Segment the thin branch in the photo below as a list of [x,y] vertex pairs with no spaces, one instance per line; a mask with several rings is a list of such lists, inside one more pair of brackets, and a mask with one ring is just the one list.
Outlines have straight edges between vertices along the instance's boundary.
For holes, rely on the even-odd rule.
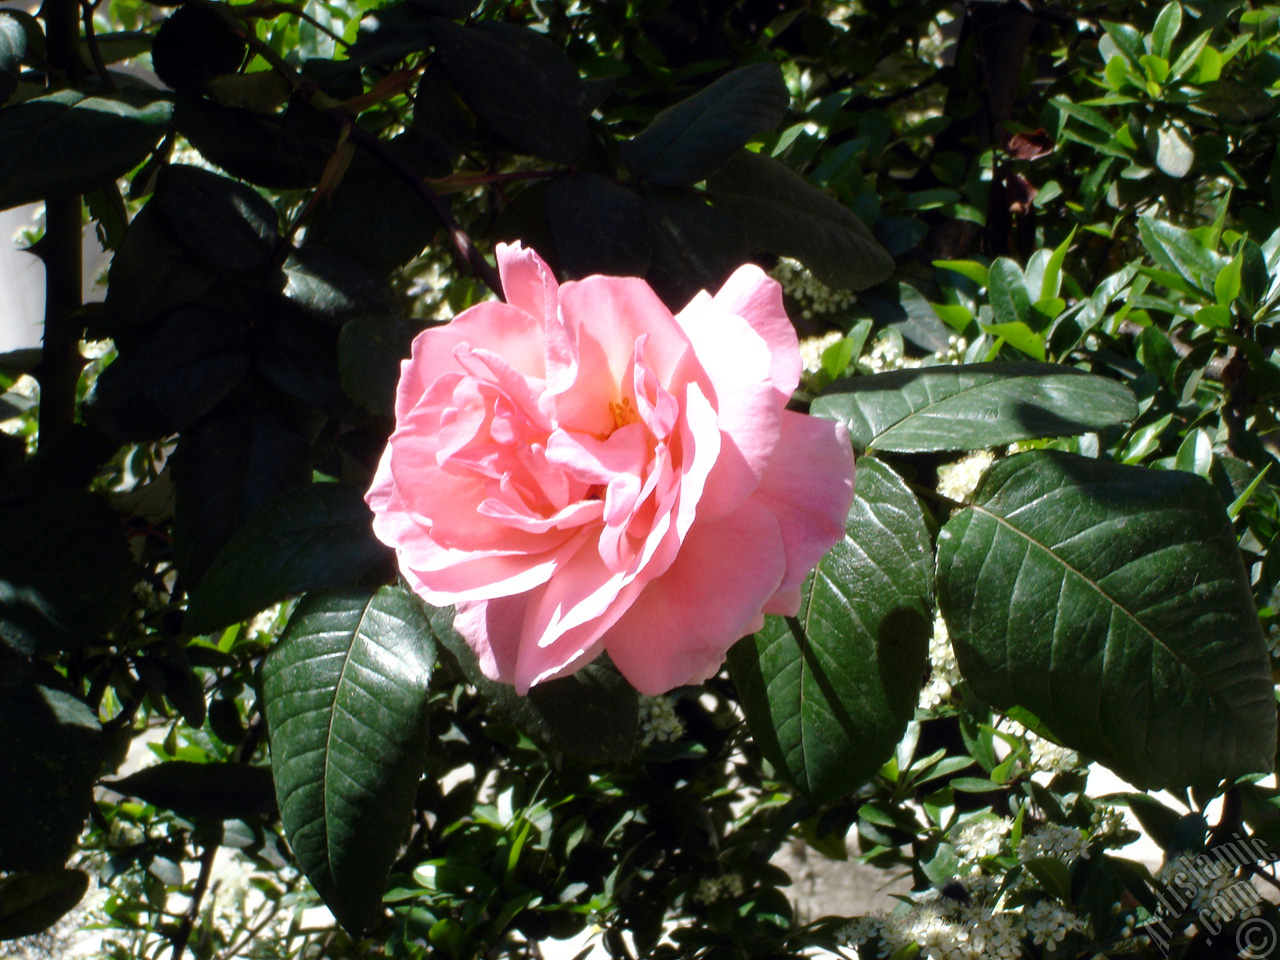
[[202,902],[208,889],[214,862],[218,849],[218,843],[210,843],[203,851],[200,862],[200,869],[191,897],[191,901],[183,916],[173,940],[173,950],[170,960],[179,960],[189,941],[199,915]]
[[81,5],[82,17],[88,49],[96,71],[106,88],[110,90],[116,89],[115,84],[107,69],[97,42],[93,17],[99,0],[82,0]]
[[391,170],[421,199],[426,203],[445,230],[458,258],[463,262],[498,296],[502,296],[501,282],[495,270],[486,260],[456,220],[440,196],[433,191],[415,170],[378,138],[359,125],[349,113],[320,92],[315,85],[301,76],[252,30],[233,23],[234,29],[250,47],[280,73],[293,90],[322,112],[343,131],[348,139],[364,148]]
[[41,358],[35,374],[40,386],[39,441],[41,446],[53,441],[71,427],[75,419],[77,388],[84,361],[79,352],[81,326],[75,316],[81,306],[82,286],[82,235],[81,198],[77,195],[46,198],[45,234],[32,248],[45,265],[45,311]]

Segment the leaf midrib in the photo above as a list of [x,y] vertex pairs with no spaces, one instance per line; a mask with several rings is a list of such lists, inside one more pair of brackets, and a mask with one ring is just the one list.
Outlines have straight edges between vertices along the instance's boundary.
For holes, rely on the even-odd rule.
[[[1208,692],[1210,698],[1224,707],[1229,714],[1243,723],[1244,718],[1239,715],[1229,700],[1224,700],[1219,691],[1204,678],[1201,673],[1185,660],[1181,654],[1165,642],[1133,613],[1097,583],[1063,558],[1049,546],[1013,524],[1007,519],[979,505],[971,505],[973,510],[994,520],[998,524],[1015,533],[1033,546],[1038,548],[1091,588],[1148,636],[1154,644],[1162,648]],[[1108,632],[1107,646],[1110,639],[1110,630]]]

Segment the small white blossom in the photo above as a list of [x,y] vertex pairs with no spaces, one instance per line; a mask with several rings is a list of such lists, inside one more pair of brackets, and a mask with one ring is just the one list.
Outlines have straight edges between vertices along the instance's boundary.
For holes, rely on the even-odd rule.
[[1052,948],[1061,942],[1069,932],[1083,932],[1085,928],[1084,920],[1053,901],[1041,901],[1021,908],[1022,927],[1036,945]]
[[656,741],[671,742],[678,740],[686,734],[683,722],[674,709],[674,700],[667,696],[643,696],[639,698],[640,704],[640,746],[645,747]]
[[977,816],[960,825],[955,832],[952,843],[962,860],[974,862],[985,857],[998,855],[1012,827],[1012,822],[1007,818],[992,816]]
[[939,467],[938,493],[951,500],[964,503],[971,497],[983,475],[995,460],[991,451],[979,451],[970,454],[953,463]]
[[961,676],[945,622],[940,615],[934,621],[929,647],[929,655],[931,667],[931,676],[920,693],[919,705],[921,709],[930,710],[950,698],[953,688],[960,682]]
[[692,897],[697,902],[709,905],[722,899],[740,897],[745,891],[745,885],[741,877],[736,874],[730,874],[718,877],[706,877],[700,880],[697,890]]
[[782,285],[784,292],[799,304],[806,320],[818,315],[834,313],[847,309],[856,302],[856,295],[848,291],[834,290],[820,281],[806,268],[794,259],[782,257],[769,274]]
[[1043,858],[1056,859],[1068,865],[1077,859],[1088,856],[1087,841],[1083,831],[1070,827],[1049,823],[1041,826],[1032,833],[1023,837],[1018,848],[1018,857],[1024,861]]
[[968,343],[965,338],[952,334],[948,339],[948,348],[934,352],[934,359],[938,364],[955,365],[963,363],[964,354],[968,347]]
[[873,373],[879,373],[902,369],[918,368],[922,365],[919,359],[905,357],[901,342],[897,337],[882,335],[876,339],[866,360],[867,364]]
[[822,368],[822,356],[825,350],[839,341],[843,338],[843,334],[836,329],[820,336],[806,338],[800,341],[799,347],[802,364],[802,371],[804,375],[811,376],[819,372]]

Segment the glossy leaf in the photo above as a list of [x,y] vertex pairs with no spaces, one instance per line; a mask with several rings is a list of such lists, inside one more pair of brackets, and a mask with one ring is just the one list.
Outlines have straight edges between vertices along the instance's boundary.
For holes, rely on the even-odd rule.
[[1142,217],[1139,221],[1139,231],[1142,242],[1149,255],[1160,265],[1184,278],[1194,287],[1207,293],[1212,291],[1214,279],[1226,264],[1227,260],[1204,246],[1194,235],[1172,224],[1149,217]]
[[1031,323],[1031,298],[1022,272],[1015,261],[1002,256],[992,264],[989,271],[989,279],[991,306],[997,324]]
[[938,537],[938,594],[961,670],[977,695],[1001,710],[1021,706],[1035,715],[1062,743],[1100,761],[1142,789],[1208,783],[1271,769],[1276,749],[1276,714],[1269,659],[1235,537],[1220,500],[1205,479],[1177,471],[1158,471],[1041,450],[1000,460],[986,474],[972,506],[954,515]]
[[315,245],[292,250],[284,265],[286,280],[284,295],[292,304],[313,316],[335,325],[357,317],[389,315],[398,307],[398,301],[385,281],[360,263],[326,247]]
[[154,764],[118,780],[104,782],[105,786],[118,793],[136,798],[159,808],[170,810],[184,818],[213,820],[240,819],[272,813],[275,808],[271,774],[267,768],[229,762],[197,762],[174,760]]
[[576,68],[564,50],[540,34],[521,26],[491,20],[466,26],[440,20],[434,27],[439,61],[463,101],[473,110],[481,122],[500,140],[519,151],[562,163],[575,163],[587,146],[588,132],[584,110],[586,92]]
[[148,101],[124,94],[89,96],[73,90],[64,90],[0,110],[0,210],[52,196],[83,193],[121,176],[143,161],[161,137],[171,112],[171,105],[163,101]]
[[236,181],[191,165],[169,164],[159,173],[153,202],[172,231],[197,258],[220,268],[247,270],[265,265],[273,253],[278,237],[277,215],[271,205],[257,192]]
[[1058,365],[1004,362],[931,367],[853,378],[813,402],[812,413],[845,423],[856,447],[904,453],[980,449],[1028,439],[1079,434],[1126,422],[1137,415],[1136,400],[1127,388],[1116,382]]
[[294,611],[280,643],[263,664],[262,690],[271,743],[272,770],[282,821],[296,860],[340,922],[355,936],[377,916],[390,865],[408,828],[417,784],[425,763],[427,685],[436,655],[430,626],[417,599],[396,586],[373,591],[350,590],[308,594]]
[[926,665],[927,644],[932,624],[932,580],[930,539],[921,506],[901,478],[881,462],[869,457],[858,460],[855,499],[846,524],[846,533],[805,582],[803,604],[796,618],[769,617],[762,631],[739,642],[729,653],[730,670],[741,697],[753,738],[778,772],[816,802],[831,800],[860,786],[889,758],[912,716]]
[[90,879],[88,874],[78,869],[53,869],[32,873],[19,873],[0,879],[0,941],[33,936],[49,928],[78,904],[88,890]]
[[192,594],[184,621],[184,630],[194,634],[205,634],[246,619],[287,596],[304,591],[352,584],[387,567],[391,553],[372,535],[371,514],[363,499],[363,488],[339,483],[315,483],[280,494],[254,513],[222,549]]
[[0,871],[42,871],[60,868],[71,853],[89,810],[93,787],[101,762],[101,731],[97,717],[83,702],[65,690],[59,677],[38,678],[34,671],[0,649],[0,784]]
[[780,162],[769,157],[743,151],[707,181],[708,195],[717,208],[738,219],[752,248],[800,260],[820,281],[836,289],[861,290],[885,280],[894,269],[894,261],[856,215]]
[[643,181],[664,185],[686,185],[705,180],[732,159],[755,134],[772,129],[782,121],[789,105],[789,95],[777,63],[764,62],[744,66],[725,75],[703,90],[661,111],[641,133],[620,145],[620,154],[627,167]]

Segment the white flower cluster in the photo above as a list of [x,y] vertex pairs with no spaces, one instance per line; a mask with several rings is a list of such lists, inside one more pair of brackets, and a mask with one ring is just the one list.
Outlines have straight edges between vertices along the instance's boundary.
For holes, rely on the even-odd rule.
[[941,466],[938,472],[939,476],[938,491],[940,495],[957,502],[966,502],[972,495],[986,470],[993,464],[995,457],[991,451],[978,451],[969,454],[957,461]]
[[1098,804],[1091,816],[1091,822],[1090,833],[1092,838],[1107,840],[1117,838],[1130,831],[1125,822],[1123,813],[1119,808],[1105,804]]
[[875,340],[866,361],[867,365],[873,373],[879,373],[902,369],[918,368],[922,365],[919,359],[905,357],[901,341],[896,337],[882,335]]
[[839,330],[834,330],[820,336],[810,337],[800,340],[799,349],[802,362],[802,371],[804,375],[811,376],[819,372],[822,368],[822,357],[825,350],[841,340],[844,336]]
[[640,710],[640,746],[646,747],[656,741],[671,742],[678,740],[686,734],[683,722],[676,712],[672,698],[665,696],[641,696],[639,700]]
[[950,698],[953,688],[960,682],[961,676],[945,623],[941,616],[935,616],[929,647],[929,656],[931,667],[931,675],[920,693],[919,708],[926,710],[931,710]]
[[794,259],[782,257],[769,274],[782,285],[784,292],[800,305],[804,319],[848,309],[856,302],[856,295],[848,291],[834,290],[820,281],[806,268]]
[[1050,773],[1057,773],[1079,768],[1085,764],[1078,754],[1068,748],[1041,737],[1016,721],[1004,717],[999,724],[1001,729],[1023,740],[1029,749],[1029,765],[1032,770]]
[[966,821],[957,828],[952,839],[952,845],[963,861],[975,862],[985,857],[998,855],[1012,827],[1012,822],[1007,818],[992,816],[979,816]]
[[1018,848],[1018,858],[1024,861],[1033,859],[1050,858],[1058,860],[1064,864],[1069,865],[1077,859],[1089,856],[1088,843],[1084,830],[1052,823],[1046,823],[1022,838]]
[[706,877],[701,880],[692,898],[698,903],[710,904],[725,898],[733,898],[741,896],[745,891],[745,885],[741,877],[736,874],[728,874],[720,877]]
[[936,351],[933,356],[938,365],[958,365],[964,362],[964,355],[969,345],[966,339],[957,335],[949,335],[948,340],[948,347],[944,350]]
[[1168,904],[1198,914],[1211,910],[1218,922],[1225,923],[1237,918],[1248,918],[1260,912],[1262,899],[1246,880],[1238,879],[1236,862],[1204,854],[1194,855],[1184,853],[1165,863],[1157,874],[1156,880],[1166,888]]
[[[880,913],[855,919],[841,929],[838,936],[843,946],[856,947],[877,939],[877,957],[889,957],[913,946],[919,949],[919,960],[1011,960],[1022,956],[1022,940],[1029,937],[1036,945],[1052,947],[1061,942],[1069,932],[1086,930],[1085,920],[1052,901],[1042,901],[1011,909],[997,909],[990,904],[999,884],[989,883],[990,890],[984,892],[976,881],[994,879],[976,877],[964,882],[968,900],[953,900],[943,897],[924,898],[893,914]],[[859,948],[859,957],[871,956]]]

